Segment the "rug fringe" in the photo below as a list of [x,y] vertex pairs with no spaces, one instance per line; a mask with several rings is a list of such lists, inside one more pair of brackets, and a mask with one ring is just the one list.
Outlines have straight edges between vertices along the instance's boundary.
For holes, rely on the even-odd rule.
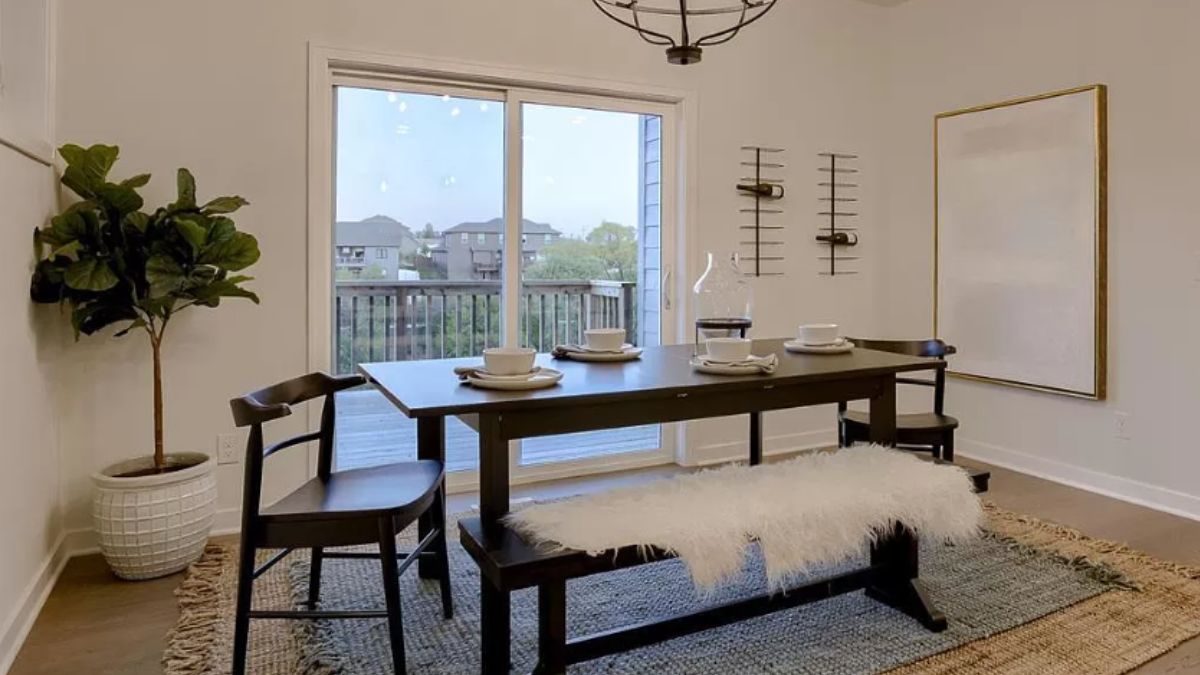
[[167,637],[167,647],[163,655],[162,662],[164,675],[205,675],[210,672],[210,653],[213,647],[213,637],[222,618],[219,610],[220,584],[226,559],[230,552],[226,547],[209,544],[200,559],[189,567],[184,580],[175,592],[179,604],[180,618]]
[[[303,620],[291,622],[294,634],[300,647],[300,653],[296,672],[305,675],[341,675],[348,671],[348,664],[339,649],[328,620]],[[307,609],[307,590],[311,560],[307,557],[297,557],[288,566],[289,587],[292,591],[291,603],[294,609],[301,610]]]
[[1173,588],[1182,582],[1200,579],[1200,567],[1158,559],[1118,542],[1091,537],[1071,528],[1004,509],[985,500],[986,531],[989,535],[1010,542],[1018,548],[1052,554],[1058,559],[1090,574],[1099,580],[1144,591],[1147,584]]

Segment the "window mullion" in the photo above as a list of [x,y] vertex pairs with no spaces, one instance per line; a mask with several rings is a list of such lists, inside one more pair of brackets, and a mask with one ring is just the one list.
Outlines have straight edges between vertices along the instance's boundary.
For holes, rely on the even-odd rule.
[[521,290],[521,226],[523,207],[522,173],[523,169],[522,148],[522,105],[524,98],[518,90],[508,90],[505,104],[505,209],[503,246],[502,251],[503,261],[502,268],[503,346],[519,346],[519,313]]

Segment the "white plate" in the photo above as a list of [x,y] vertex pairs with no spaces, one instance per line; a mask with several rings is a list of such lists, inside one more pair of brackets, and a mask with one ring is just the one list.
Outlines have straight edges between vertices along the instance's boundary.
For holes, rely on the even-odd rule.
[[797,340],[790,340],[785,342],[784,346],[787,351],[796,353],[815,354],[840,354],[852,352],[855,345],[850,341],[842,338],[839,342],[827,345],[807,345]]
[[544,369],[540,367],[536,367],[528,373],[517,374],[513,375],[500,375],[491,373],[483,368],[478,368],[473,376],[479,379],[485,379],[491,381],[527,381],[537,376]]
[[642,348],[628,347],[620,352],[578,351],[569,351],[563,357],[571,360],[583,362],[617,362],[630,361],[639,359],[643,352]]
[[519,391],[540,389],[555,386],[563,377],[563,372],[550,368],[542,367],[538,372],[531,377],[523,379],[499,379],[468,377],[467,382],[472,386],[483,389],[510,391]]
[[690,360],[691,367],[697,372],[709,374],[722,375],[746,375],[759,374],[762,372],[760,368],[753,364],[743,362],[737,363],[706,363],[698,358],[694,358]]
[[602,350],[589,347],[585,345],[579,345],[579,348],[587,352],[597,354],[619,354],[634,348],[632,344],[626,343],[622,345],[620,352],[609,350]]

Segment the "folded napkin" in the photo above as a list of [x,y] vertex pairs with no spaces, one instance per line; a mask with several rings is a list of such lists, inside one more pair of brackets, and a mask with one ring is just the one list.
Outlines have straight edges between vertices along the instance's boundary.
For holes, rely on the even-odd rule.
[[536,366],[528,374],[503,376],[498,375],[488,372],[482,364],[473,366],[460,366],[454,368],[454,372],[460,381],[466,381],[472,377],[482,379],[493,378],[505,378],[530,377],[540,372],[541,368]]
[[619,354],[624,353],[624,349],[613,351],[600,351],[592,349],[588,349],[580,345],[572,344],[564,344],[562,345],[556,345],[551,352],[551,357],[557,359],[566,358],[573,354],[581,354],[585,353],[600,354]]
[[778,361],[777,356],[773,353],[765,356],[756,356],[752,355],[745,361],[734,363],[712,360],[704,355],[695,356],[695,361],[701,365],[715,367],[753,368],[764,374],[772,374],[776,368]]

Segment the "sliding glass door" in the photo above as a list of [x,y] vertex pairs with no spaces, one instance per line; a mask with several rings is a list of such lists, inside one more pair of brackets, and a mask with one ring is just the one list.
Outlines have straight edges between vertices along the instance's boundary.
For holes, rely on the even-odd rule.
[[[662,224],[669,221],[662,186],[672,180],[672,167],[664,165],[664,143],[670,143],[669,108],[649,103],[535,91],[343,77],[335,86],[333,268],[333,361],[338,372],[352,372],[362,362],[475,357],[489,346],[521,344],[549,352],[556,344],[581,342],[586,328],[623,328],[631,344],[652,346],[670,337],[660,282],[672,237],[664,236]],[[667,461],[673,455],[663,428],[655,426],[529,440],[513,446],[513,476],[520,480]],[[339,395],[338,464],[342,468],[394,461],[415,454],[415,426],[373,390],[366,388]],[[468,484],[477,462],[477,434],[455,419],[447,424],[447,469],[463,473],[451,483]]]

